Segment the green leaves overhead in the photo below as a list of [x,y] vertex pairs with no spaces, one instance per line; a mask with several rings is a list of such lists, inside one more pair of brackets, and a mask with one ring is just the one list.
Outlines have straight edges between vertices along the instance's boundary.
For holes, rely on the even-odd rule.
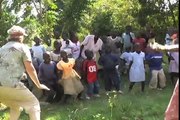
[[111,30],[115,29],[121,32],[123,32],[126,25],[131,25],[134,31],[143,29],[149,24],[153,27],[160,37],[165,34],[166,28],[171,26],[178,27],[178,12],[179,0],[174,0],[174,2],[171,0],[108,0],[10,0],[0,0],[0,26],[1,24],[0,33],[0,41],[4,41],[7,36],[6,30],[13,24],[17,24],[27,28],[29,35],[26,42],[29,42],[36,34],[44,39],[49,39],[54,37],[54,32],[55,32],[61,35],[61,33],[66,32],[73,31],[78,33],[80,39],[83,39],[85,35],[89,34],[91,31],[96,30],[102,35],[108,34]]

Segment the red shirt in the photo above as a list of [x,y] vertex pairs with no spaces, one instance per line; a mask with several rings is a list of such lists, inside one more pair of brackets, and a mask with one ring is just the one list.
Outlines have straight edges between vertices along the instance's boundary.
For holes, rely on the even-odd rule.
[[83,70],[86,74],[86,78],[88,83],[92,83],[96,81],[97,79],[97,66],[96,61],[92,60],[88,60],[86,59],[83,63]]
[[142,51],[144,52],[145,50],[146,45],[145,44],[145,39],[143,38],[135,38],[133,41],[134,45],[135,43],[139,43]]

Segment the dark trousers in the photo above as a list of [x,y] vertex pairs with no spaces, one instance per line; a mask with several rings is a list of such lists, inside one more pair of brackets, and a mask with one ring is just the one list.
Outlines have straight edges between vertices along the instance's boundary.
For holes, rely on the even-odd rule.
[[95,94],[99,94],[99,83],[97,79],[96,81],[92,83],[88,83],[87,88],[87,94],[91,96],[91,95]]
[[43,94],[46,96],[47,96],[46,102],[51,102],[49,103],[56,102],[57,102],[61,100],[64,93],[62,86],[61,87],[58,83],[54,82],[56,83],[51,84],[53,83],[49,84],[47,83],[43,83],[49,88],[51,89],[49,91],[43,90]]
[[179,73],[173,72],[171,72],[170,75],[171,81],[174,86],[176,85],[176,82],[179,77]]
[[104,70],[104,74],[105,86],[105,90],[107,91],[111,91],[113,86],[114,86],[117,91],[120,90],[120,80],[116,70],[110,70],[112,71],[106,70]]
[[[145,85],[145,81],[142,81],[141,84],[141,91],[144,92]],[[135,83],[136,82],[130,82],[129,89],[129,91],[131,91]]]

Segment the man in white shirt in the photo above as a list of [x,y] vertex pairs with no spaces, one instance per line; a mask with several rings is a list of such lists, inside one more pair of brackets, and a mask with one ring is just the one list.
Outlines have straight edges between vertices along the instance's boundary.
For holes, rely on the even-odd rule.
[[107,45],[108,43],[111,47],[112,53],[116,55],[120,56],[120,55],[122,51],[122,42],[123,42],[121,37],[116,35],[118,34],[114,31],[114,32],[111,33],[111,36],[107,37],[107,43],[108,41]]
[[123,42],[124,45],[123,46],[124,51],[126,48],[131,47],[132,48],[133,43],[132,42],[134,38],[135,40],[135,36],[133,32],[131,32],[132,30],[131,26],[126,26],[126,32],[122,34]]
[[62,36],[62,40],[61,41],[62,45],[60,49],[64,51],[68,54],[68,57],[72,57],[73,47],[73,42],[72,44],[71,40],[68,39],[67,34],[64,33]]
[[78,57],[82,56],[85,60],[86,58],[86,57],[84,53],[85,50],[89,50],[93,52],[94,56],[93,58],[96,59],[96,54],[99,52],[101,55],[102,44],[103,46],[103,41],[100,39],[98,34],[96,33],[93,35],[87,35],[84,40],[81,44],[80,56]]
[[76,33],[74,32],[70,32],[70,38],[72,45],[72,50],[73,48],[72,55],[74,59],[77,59],[79,56],[80,52],[80,48],[81,44],[79,40],[78,41],[78,37]]
[[35,37],[34,40],[35,44],[32,46],[33,56],[39,59],[41,63],[42,62],[44,61],[43,58],[43,53],[47,52],[46,51],[45,47],[42,45],[41,46],[41,41],[42,41],[39,37]]

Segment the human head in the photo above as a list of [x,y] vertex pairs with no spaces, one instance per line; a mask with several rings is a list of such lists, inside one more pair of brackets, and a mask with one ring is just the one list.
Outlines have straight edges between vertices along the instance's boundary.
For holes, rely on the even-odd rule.
[[45,63],[50,63],[51,59],[50,57],[50,53],[48,52],[47,52],[43,53],[44,64]]
[[112,29],[111,34],[112,38],[116,38],[117,35],[117,31],[113,30]]
[[55,39],[59,39],[60,35],[60,32],[58,31],[54,31],[54,35]]
[[134,46],[134,51],[136,51],[138,53],[142,52],[141,51],[140,43],[135,43]]
[[61,57],[63,60],[67,60],[68,58],[68,56],[66,52],[62,50],[60,53]]
[[108,42],[107,35],[106,37],[105,35],[101,37],[101,39],[103,42],[103,44],[106,44]]
[[37,37],[34,37],[34,41],[36,45],[40,45],[41,41],[42,41],[39,37],[35,36]]
[[96,40],[98,40],[100,36],[98,32],[96,31],[92,32],[94,33],[94,40],[98,41]]
[[142,38],[144,33],[142,31],[138,31],[136,35],[136,38]]
[[173,38],[174,36],[173,42],[173,44],[179,44],[179,34],[178,32],[175,36],[172,35],[171,37]]
[[93,57],[93,52],[89,50],[85,50],[85,55],[87,58],[87,59],[91,60]]
[[68,40],[68,34],[64,32],[63,34],[62,32],[62,38],[64,41]]
[[23,42],[24,38],[24,36],[28,36],[27,35],[25,31],[26,30],[22,28],[22,27],[14,25],[14,26],[11,27],[7,32],[9,35],[8,39],[11,40],[21,42]]
[[173,34],[174,28],[173,27],[169,27],[167,30],[167,33],[171,36]]
[[78,37],[76,33],[72,31],[69,32],[70,36],[70,40],[75,43],[78,41]]
[[149,38],[148,43],[155,43],[155,38],[156,36],[154,32],[152,32],[149,34]]
[[130,52],[131,51],[131,47],[127,47],[126,49],[125,47],[126,52]]
[[54,40],[54,44],[53,44],[55,49],[57,50],[61,50],[60,49],[62,45],[61,42],[56,40],[55,42]]
[[126,31],[126,33],[130,33],[132,31],[132,27],[129,25],[125,27]]

